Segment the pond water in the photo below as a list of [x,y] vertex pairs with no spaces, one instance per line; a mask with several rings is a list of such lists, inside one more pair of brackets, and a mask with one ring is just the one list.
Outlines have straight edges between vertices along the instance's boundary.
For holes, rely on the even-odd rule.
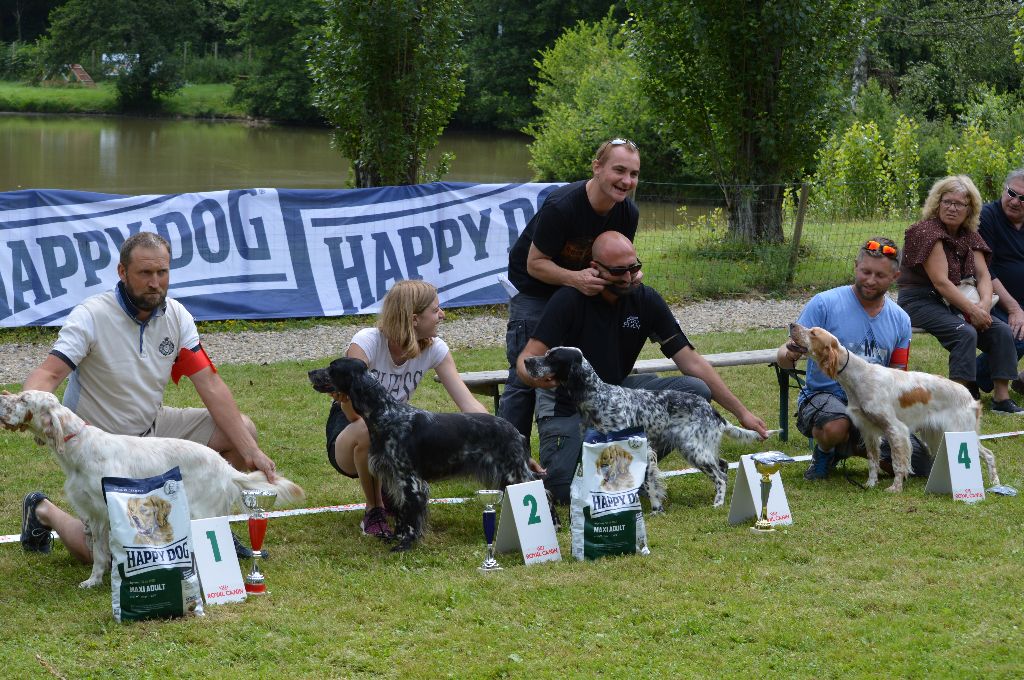
[[[160,194],[238,188],[345,188],[349,163],[331,146],[329,130],[320,128],[253,126],[244,123],[126,117],[0,114],[0,191],[34,188],[67,189],[119,194]],[[454,132],[444,134],[438,147],[428,156],[432,166],[446,150],[455,153],[455,159],[445,180],[483,182],[530,181],[531,175],[526,136]]]

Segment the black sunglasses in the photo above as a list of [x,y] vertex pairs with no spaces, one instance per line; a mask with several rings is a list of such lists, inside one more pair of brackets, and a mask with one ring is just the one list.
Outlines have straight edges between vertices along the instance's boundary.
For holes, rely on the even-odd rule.
[[1024,203],[1024,194],[1016,192],[1008,186],[1005,186],[1006,195],[1012,199],[1015,199],[1023,203]]
[[620,276],[626,273],[635,274],[641,270],[642,266],[642,262],[638,259],[634,265],[624,266],[610,267],[598,261],[594,260],[594,262],[604,268],[613,276]]

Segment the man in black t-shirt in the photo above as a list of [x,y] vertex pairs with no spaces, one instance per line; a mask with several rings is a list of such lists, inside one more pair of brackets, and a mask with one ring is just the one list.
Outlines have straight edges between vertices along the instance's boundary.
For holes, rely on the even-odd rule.
[[560,187],[551,192],[536,215],[532,218],[510,251],[508,273],[509,279],[519,292],[510,300],[506,342],[509,376],[501,398],[498,415],[513,423],[524,436],[530,437],[534,408],[534,391],[519,380],[515,368],[517,358],[529,339],[546,303],[561,286],[569,286],[588,296],[597,295],[607,284],[591,265],[591,245],[600,233],[611,230],[621,233],[630,240],[634,239],[639,219],[639,209],[629,196],[637,185],[640,165],[639,150],[633,142],[623,139],[614,139],[601,144],[592,162],[592,178]]
[[[738,418],[742,426],[756,431],[763,437],[768,436],[764,422],[745,407],[731,392],[709,363],[693,348],[661,296],[656,291],[636,281],[641,265],[631,241],[619,232],[602,233],[595,241],[590,265],[598,271],[606,285],[597,296],[589,296],[569,287],[563,287],[551,298],[516,364],[519,376],[527,385],[546,389],[538,391],[536,412],[540,442],[540,462],[547,470],[545,484],[559,503],[568,502],[570,484],[582,446],[580,418],[573,404],[552,378],[538,381],[526,374],[524,363],[526,357],[543,355],[549,348],[557,346],[578,346],[603,381],[628,387],[657,390],[672,389],[694,393],[716,401]],[[631,375],[630,371],[648,338],[660,344],[662,353],[672,360],[684,375],[664,378],[651,374]]]
[[[991,311],[992,315],[1008,324],[1013,331],[1018,361],[1024,354],[1024,312],[1020,304],[1024,299],[1024,168],[1019,168],[1009,173],[1004,183],[1004,189],[999,199],[984,205],[980,215],[980,234],[992,250],[991,273],[993,281],[993,292],[999,296],[999,301]],[[987,392],[993,389],[987,353],[980,353],[977,359],[976,380],[978,388]],[[1024,396],[1024,375],[1020,374],[1011,383],[1011,389]]]

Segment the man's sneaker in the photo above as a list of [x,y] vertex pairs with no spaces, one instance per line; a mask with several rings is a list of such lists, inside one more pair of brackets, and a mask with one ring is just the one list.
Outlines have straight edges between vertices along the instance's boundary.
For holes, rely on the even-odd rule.
[[991,412],[1004,415],[1014,415],[1024,413],[1024,408],[1019,407],[1012,399],[1008,398],[1000,401],[993,400],[991,407]]
[[49,499],[45,494],[39,491],[35,491],[26,495],[23,502],[23,514],[20,541],[24,550],[29,552],[50,553],[52,548],[52,538],[51,529],[41,523],[35,512],[38,504],[43,500]]
[[812,459],[810,464],[804,474],[804,478],[808,480],[813,480],[824,479],[828,477],[830,472],[835,466],[835,458],[834,451],[826,453],[822,451],[819,447],[815,446],[812,455]]
[[239,559],[251,559],[253,556],[253,552],[251,548],[243,544],[237,536],[232,532],[233,541],[236,554]]
[[360,527],[364,535],[377,537],[383,539],[389,539],[393,538],[393,534],[388,524],[385,511],[382,507],[375,507],[366,511],[363,518],[360,523]]

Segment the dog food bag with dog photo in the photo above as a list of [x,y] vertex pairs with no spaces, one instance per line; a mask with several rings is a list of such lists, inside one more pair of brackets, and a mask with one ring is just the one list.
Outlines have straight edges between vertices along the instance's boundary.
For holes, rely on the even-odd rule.
[[110,546],[112,557],[111,579],[113,614],[117,621],[203,615],[201,588],[193,563],[190,515],[189,507],[179,468],[175,467],[164,474],[145,479],[103,477],[102,483],[110,521]]
[[590,429],[585,432],[581,460],[570,488],[571,548],[573,556],[580,560],[627,554],[649,554],[646,531],[640,500],[640,489],[645,480],[649,449],[646,437],[642,429],[634,428],[606,434]]

